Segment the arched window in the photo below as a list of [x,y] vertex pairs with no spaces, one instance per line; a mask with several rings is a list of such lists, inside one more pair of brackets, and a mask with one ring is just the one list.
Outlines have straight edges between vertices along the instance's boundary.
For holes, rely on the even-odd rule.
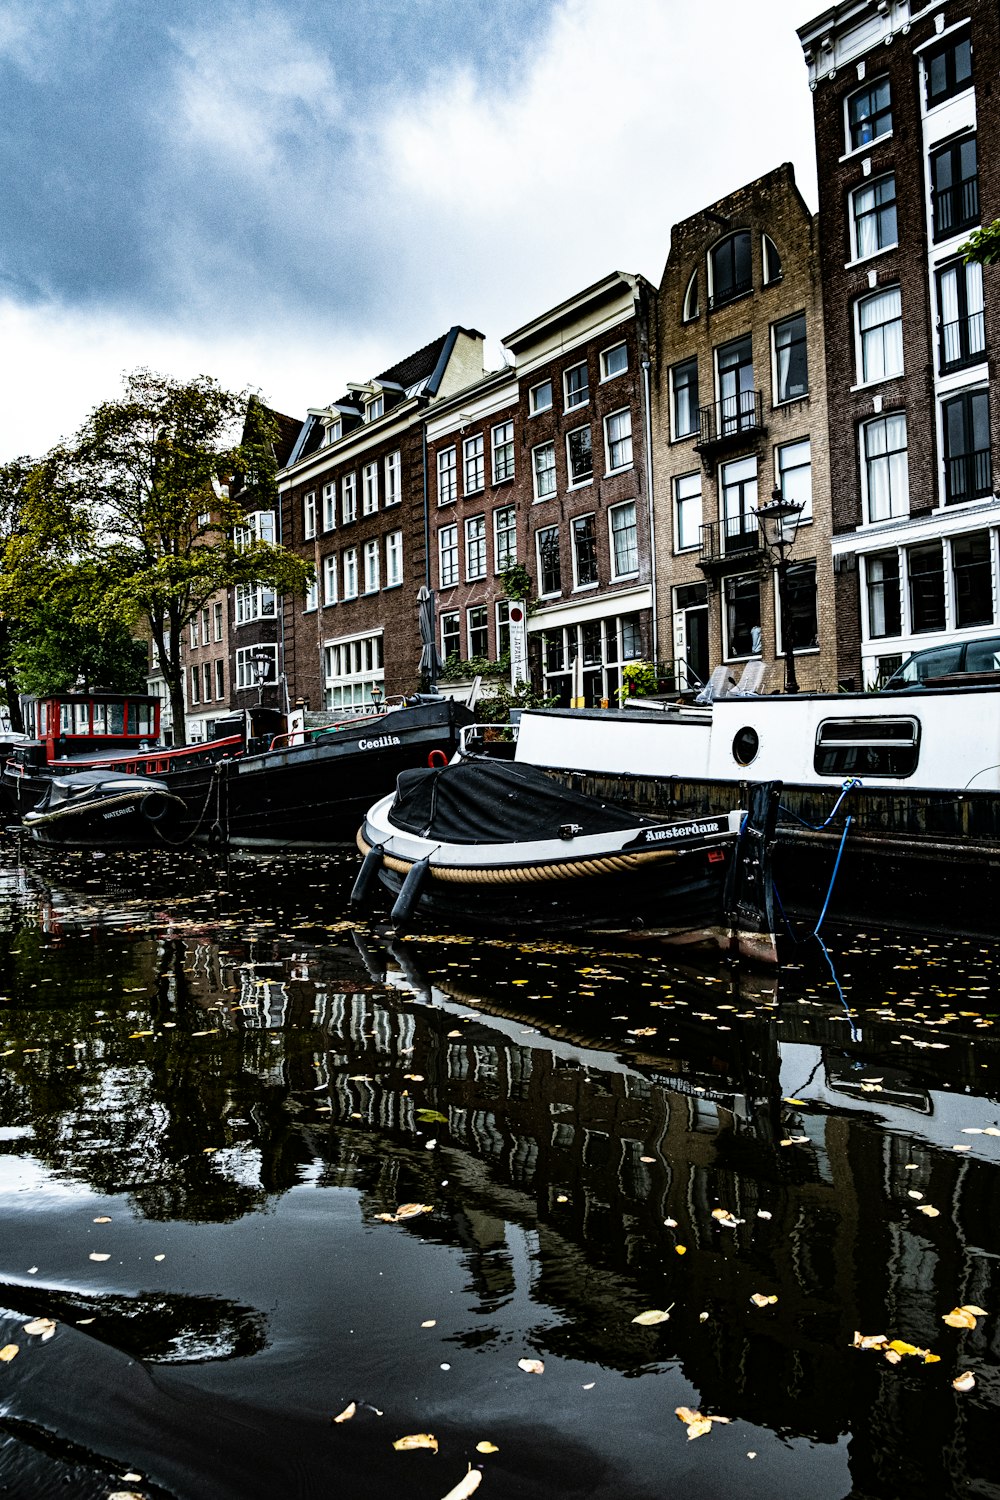
[[752,289],[751,237],[749,231],[738,231],[722,240],[711,250],[709,258],[710,282],[710,306],[715,308],[744,294]]
[[687,322],[696,319],[699,315],[698,273],[696,269],[692,274],[688,283],[684,298],[682,312],[682,321]]
[[763,280],[766,285],[781,279],[782,275],[782,263],[774,241],[765,233],[762,237]]

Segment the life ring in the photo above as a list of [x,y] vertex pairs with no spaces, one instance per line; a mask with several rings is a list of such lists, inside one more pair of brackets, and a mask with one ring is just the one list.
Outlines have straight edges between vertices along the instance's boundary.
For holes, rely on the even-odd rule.
[[430,751],[427,758],[427,764],[429,768],[442,768],[448,764],[448,758],[444,751],[439,748],[435,748]]

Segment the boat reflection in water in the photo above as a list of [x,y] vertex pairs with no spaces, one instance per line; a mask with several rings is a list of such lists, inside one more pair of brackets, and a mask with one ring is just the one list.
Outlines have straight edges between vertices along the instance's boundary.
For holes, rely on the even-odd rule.
[[[746,1496],[996,1496],[994,1316],[959,1334],[941,1320],[957,1304],[996,1308],[1000,1136],[962,1133],[995,1127],[1000,1059],[974,992],[991,981],[996,952],[929,942],[918,955],[871,933],[831,945],[843,1001],[821,953],[804,945],[778,976],[569,944],[426,938],[405,944],[338,918],[357,865],[347,860],[188,865],[181,898],[165,899],[151,864],[142,895],[120,893],[110,858],[99,890],[81,868],[23,867],[1,886],[5,1045],[0,1101],[7,1131],[3,1201],[6,1322],[0,1336],[24,1347],[3,1378],[12,1452],[38,1493],[102,1455],[109,1475],[132,1469],[177,1496],[318,1493],[321,1485],[439,1497],[474,1464],[495,1495],[717,1495],[737,1481]],[[940,1355],[937,1365],[850,1347],[857,1331],[899,1338]],[[681,1404],[732,1419],[693,1444],[672,1412]],[[436,1435],[438,1455],[394,1453],[391,1441],[413,1431]],[[20,1331],[27,1314],[58,1318],[57,1337],[42,1345]],[[60,1434],[59,1456],[34,1444],[39,1427]],[[950,1381],[968,1368],[978,1384],[960,1395]],[[670,1318],[648,1328],[632,1320],[653,1308]],[[519,1372],[519,1358],[542,1360],[542,1377]]]

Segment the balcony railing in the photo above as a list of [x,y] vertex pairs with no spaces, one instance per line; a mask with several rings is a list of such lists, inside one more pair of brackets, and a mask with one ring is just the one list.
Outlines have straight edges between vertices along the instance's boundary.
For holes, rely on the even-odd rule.
[[977,360],[985,351],[985,334],[984,313],[980,311],[958,320],[941,325],[941,370],[954,368]]
[[735,560],[744,562],[760,554],[763,548],[760,532],[755,519],[752,515],[743,514],[725,518],[721,521],[705,524],[700,527],[700,565],[709,567],[724,565]]
[[946,473],[947,499],[950,504],[990,495],[992,488],[992,473],[991,454],[989,448],[947,458],[945,462]]
[[934,240],[939,241],[978,224],[980,216],[978,176],[959,181],[952,186],[934,191],[933,196]]
[[747,435],[763,431],[763,408],[762,393],[758,390],[747,390],[724,398],[717,402],[700,408],[699,438],[695,446],[699,451],[726,444]]

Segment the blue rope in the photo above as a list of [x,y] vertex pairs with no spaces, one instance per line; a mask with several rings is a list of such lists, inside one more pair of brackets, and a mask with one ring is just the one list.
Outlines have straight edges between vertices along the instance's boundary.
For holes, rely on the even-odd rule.
[[799,823],[813,831],[820,831],[824,829],[831,823],[848,793],[855,788],[862,788],[863,784],[859,778],[852,778],[842,784],[842,790],[831,812],[824,822],[818,825],[814,825],[802,818],[791,809],[781,804],[780,811],[796,819]]
[[844,994],[831,957],[823,941],[819,936],[817,930],[814,935],[830,969],[831,976],[841,1002],[846,1010],[849,1023],[852,1041],[857,1041],[861,1039],[861,1033],[855,1022],[853,1015]]
[[827,894],[818,920],[812,935],[817,937],[826,914],[833,891],[848,833],[853,819],[849,815],[846,820]]

